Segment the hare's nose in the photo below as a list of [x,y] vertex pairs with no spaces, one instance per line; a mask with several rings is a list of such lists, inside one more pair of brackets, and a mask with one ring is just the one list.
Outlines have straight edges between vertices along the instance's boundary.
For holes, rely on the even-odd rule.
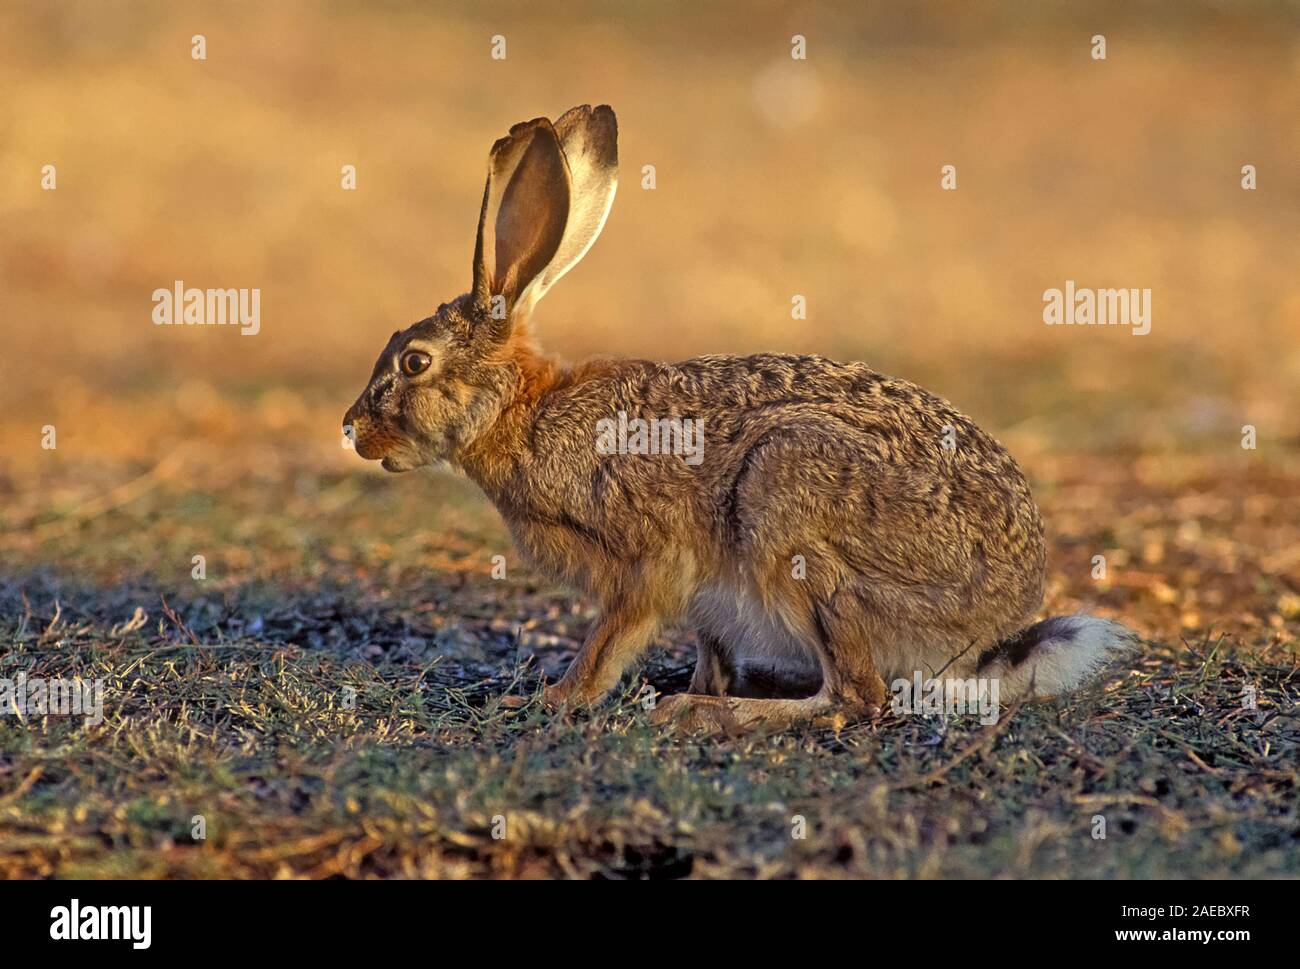
[[359,400],[353,404],[343,417],[342,428],[343,434],[355,445],[358,435],[359,426],[364,420]]
[[361,418],[362,414],[362,399],[358,398],[345,414],[343,420],[343,425],[345,433],[349,427],[354,427]]

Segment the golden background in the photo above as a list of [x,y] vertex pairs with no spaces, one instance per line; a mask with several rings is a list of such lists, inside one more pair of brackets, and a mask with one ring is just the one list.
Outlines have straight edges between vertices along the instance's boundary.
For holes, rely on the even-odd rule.
[[[1293,4],[1183,5],[1182,16],[1118,5],[1079,10],[1060,4],[561,4],[374,4],[282,3],[205,5],[90,3],[7,5],[0,14],[0,146],[6,437],[11,458],[40,447],[30,420],[54,413],[71,443],[83,433],[147,459],[166,445],[91,412],[145,398],[183,432],[188,397],[290,394],[307,403],[329,441],[388,334],[466,289],[488,145],[514,122],[586,102],[613,104],[620,120],[621,187],[602,239],[538,310],[538,330],[547,347],[571,357],[595,352],[681,358],[704,352],[814,351],[913,377],[994,426],[1059,417],[1059,448],[1116,440],[1144,448],[1184,439],[1235,448],[1242,423],[1256,424],[1265,443],[1296,435],[1300,359],[1300,266],[1297,259],[1300,52]],[[190,286],[262,289],[262,334],[152,326],[150,293],[180,279]],[[1077,284],[1152,289],[1153,331],[1048,328],[1041,321],[1043,290]],[[41,165],[57,165],[58,190],[40,190]],[[943,164],[957,166],[958,191],[939,190]],[[358,190],[340,190],[342,165],[358,166]],[[1242,164],[1257,166],[1259,190],[1241,190]],[[1107,36],[1108,60],[1090,59],[1092,34]],[[791,295],[807,296],[808,320],[791,320]],[[792,34],[808,37],[808,60],[790,58]],[[190,37],[206,36],[207,60],[190,59]],[[492,35],[507,37],[507,59],[490,59]],[[656,166],[657,189],[639,187],[643,164]]]

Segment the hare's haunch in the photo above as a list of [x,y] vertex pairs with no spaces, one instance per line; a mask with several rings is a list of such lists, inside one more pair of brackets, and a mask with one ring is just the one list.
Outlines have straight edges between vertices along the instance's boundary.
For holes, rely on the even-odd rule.
[[886,704],[886,681],[943,676],[996,682],[1001,700],[1063,692],[1079,686],[1130,639],[1122,625],[1086,616],[1057,617],[1030,625],[1041,604],[1045,562],[1042,527],[1026,481],[1007,451],[943,399],[859,364],[790,355],[706,356],[675,364],[608,359],[565,367],[538,353],[527,328],[534,304],[588,251],[606,220],[617,186],[617,125],[611,108],[580,106],[553,123],[541,118],[517,125],[492,147],[474,257],[472,289],[388,340],[365,389],[344,418],[359,454],[397,472],[445,460],[471,477],[495,503],[524,555],[539,569],[575,585],[599,603],[601,614],[565,676],[545,692],[550,703],[591,703],[609,691],[665,623],[687,619],[699,633],[699,657],[690,692],[661,700],[654,717],[690,727],[779,726],[819,716],[870,716]]

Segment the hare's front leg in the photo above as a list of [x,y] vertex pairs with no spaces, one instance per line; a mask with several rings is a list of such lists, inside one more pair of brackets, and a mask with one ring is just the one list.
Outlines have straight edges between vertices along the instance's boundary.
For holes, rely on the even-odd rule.
[[626,669],[648,646],[659,625],[659,616],[648,603],[638,599],[619,597],[604,611],[591,628],[583,645],[563,677],[544,691],[544,701],[550,706],[591,704],[598,700],[616,685]]
[[719,638],[702,631],[697,633],[698,646],[697,653],[697,662],[690,685],[691,694],[722,696],[727,694],[736,674],[735,664],[731,652]]

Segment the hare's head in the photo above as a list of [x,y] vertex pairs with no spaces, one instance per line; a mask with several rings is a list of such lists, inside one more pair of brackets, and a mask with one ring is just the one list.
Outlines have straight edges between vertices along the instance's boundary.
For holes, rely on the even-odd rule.
[[534,306],[550,286],[582,258],[600,232],[613,200],[617,182],[617,131],[614,113],[608,106],[583,106],[568,110],[554,125],[544,117],[516,125],[492,147],[475,251],[472,291],[442,306],[431,316],[392,335],[377,361],[368,384],[344,417],[344,427],[363,459],[381,459],[386,471],[403,471],[457,456],[458,451],[493,423],[518,390],[519,369],[511,364],[510,343],[520,337]]

